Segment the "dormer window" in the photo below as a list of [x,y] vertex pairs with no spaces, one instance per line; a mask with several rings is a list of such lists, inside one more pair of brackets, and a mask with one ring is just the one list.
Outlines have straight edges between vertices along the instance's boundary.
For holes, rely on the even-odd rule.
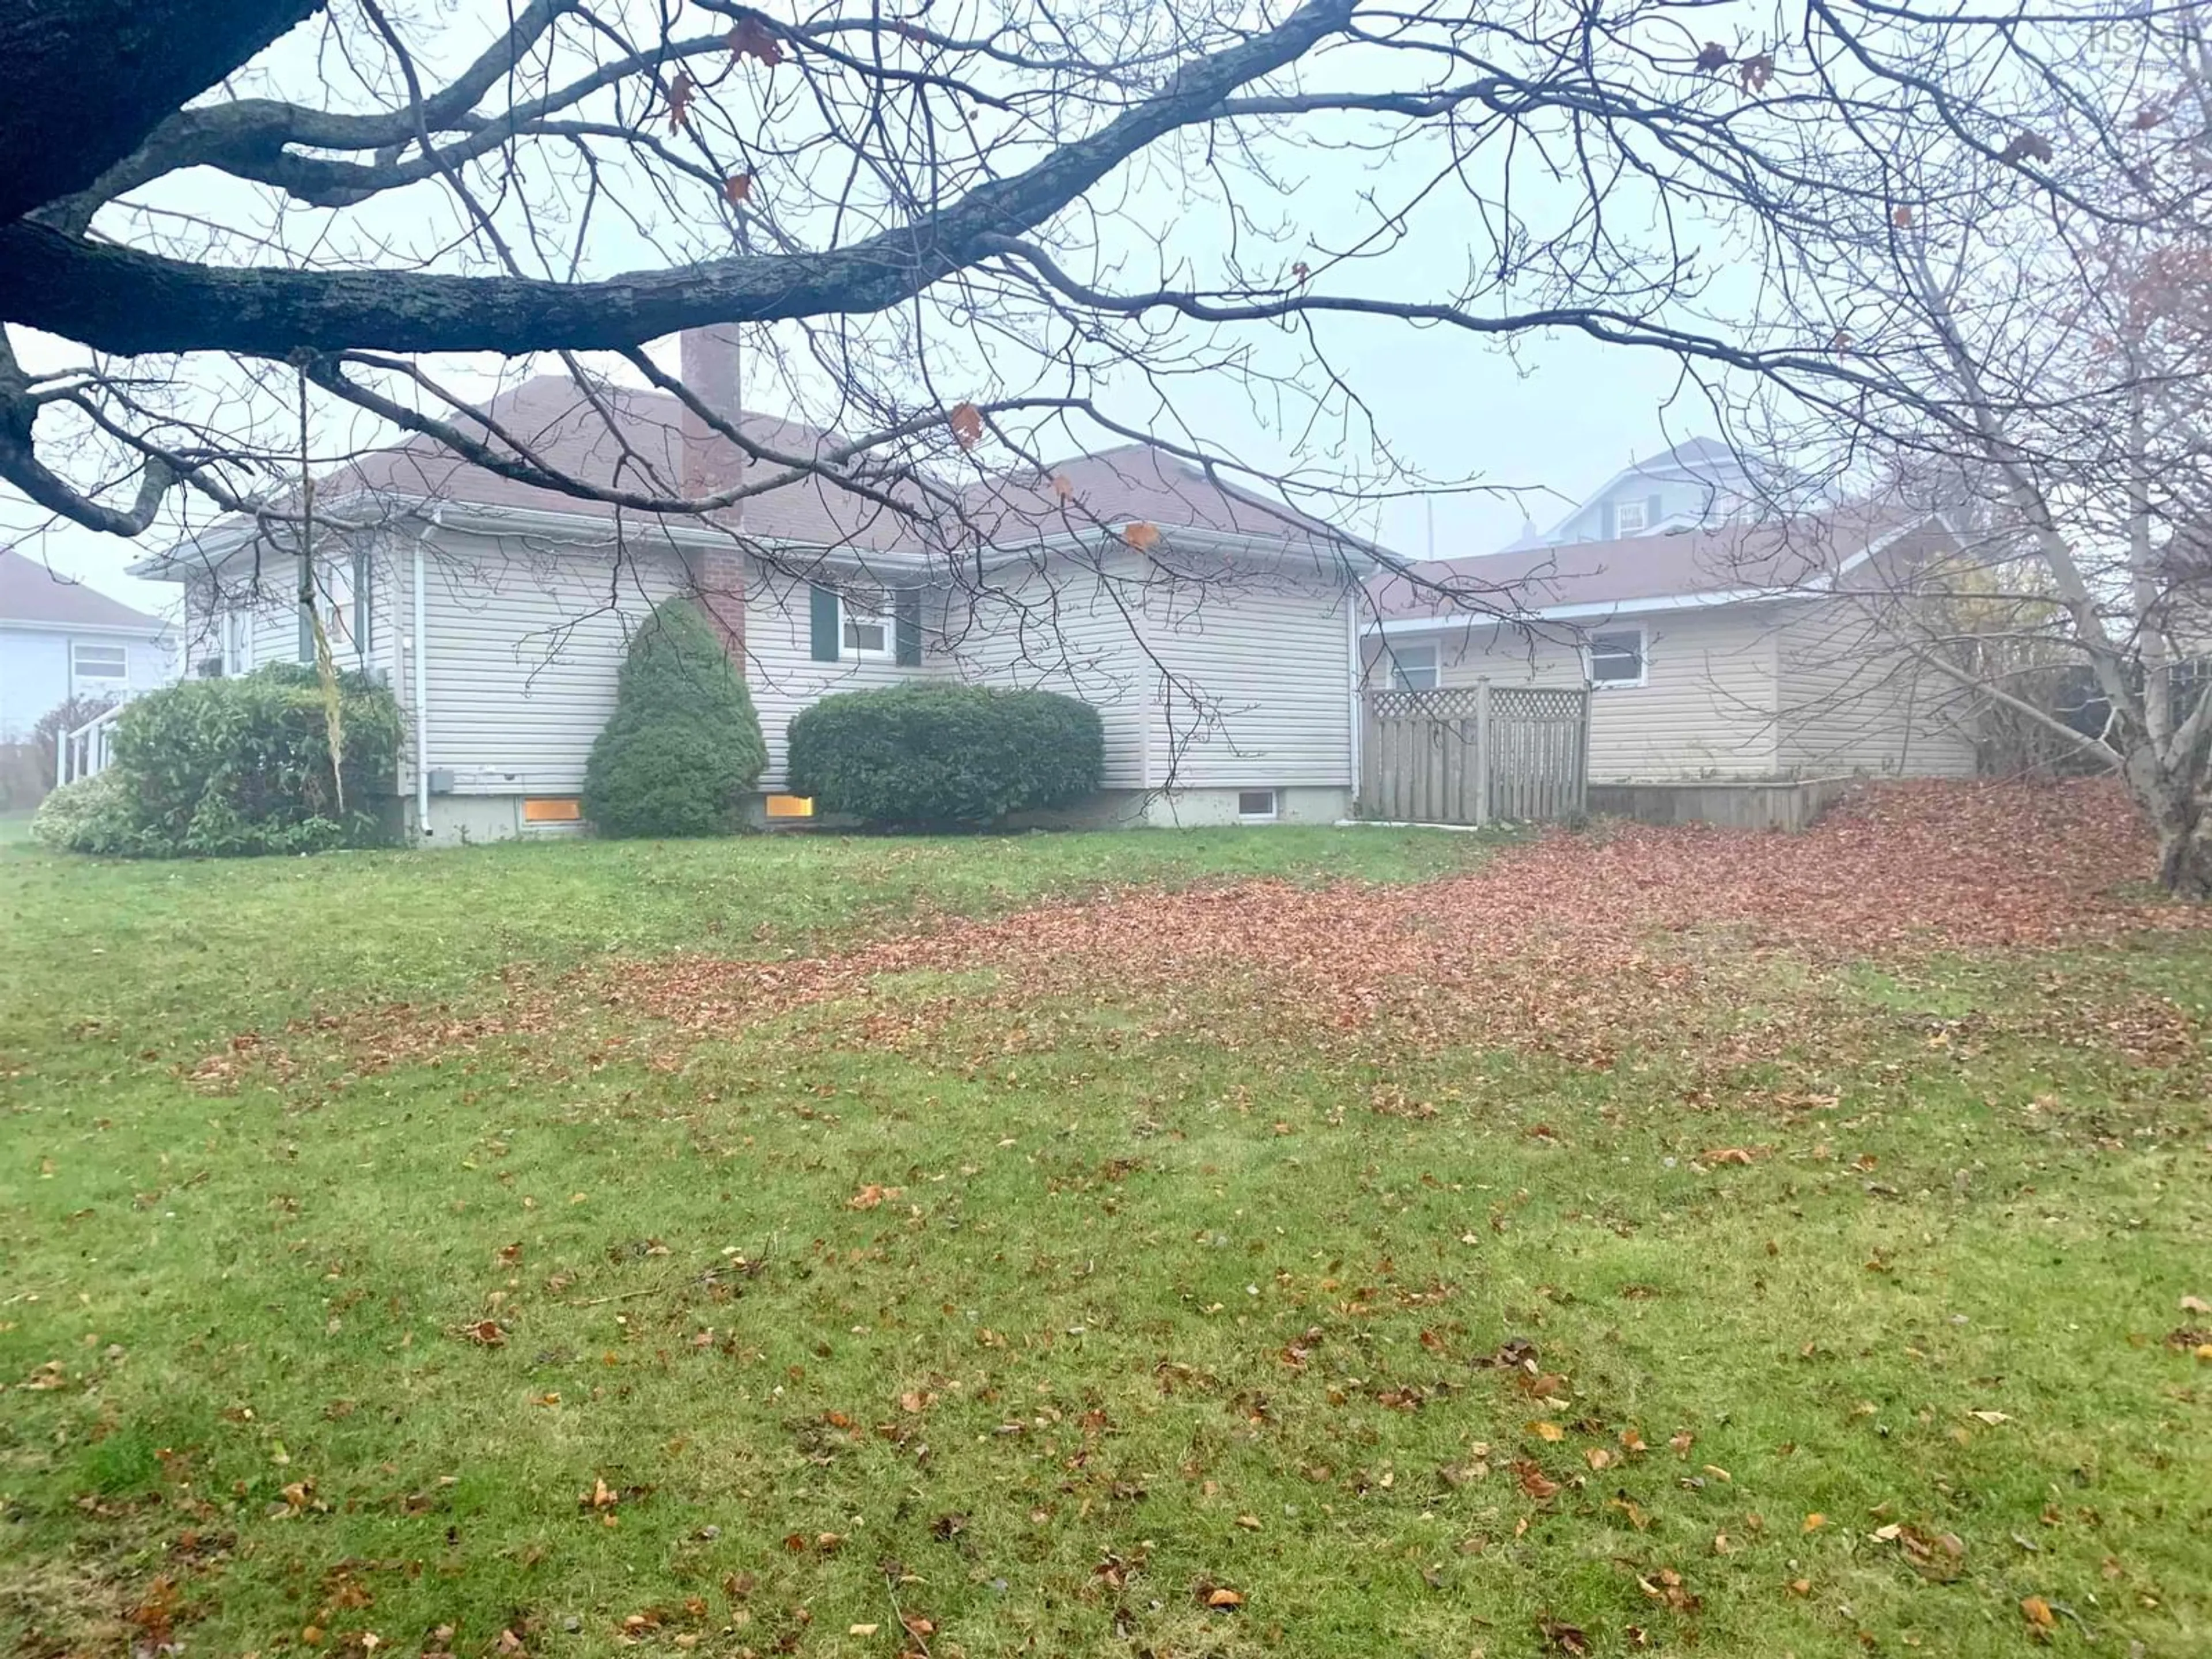
[[1618,534],[1624,536],[1638,533],[1650,528],[1645,501],[1639,500],[1618,503],[1615,511],[1615,527]]

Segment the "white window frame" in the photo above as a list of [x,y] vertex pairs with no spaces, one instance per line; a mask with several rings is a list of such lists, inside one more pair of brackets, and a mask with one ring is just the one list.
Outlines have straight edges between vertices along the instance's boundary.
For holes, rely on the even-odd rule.
[[[1388,646],[1385,657],[1391,690],[1401,691],[1435,690],[1441,686],[1441,643],[1432,641]],[[1427,684],[1418,685],[1408,683],[1407,670],[1427,673]],[[1425,655],[1425,665],[1419,659]]]
[[[858,596],[841,591],[837,595],[839,654],[841,660],[867,662],[891,662],[896,659],[896,626],[895,595],[887,590],[870,590],[870,596],[880,598],[880,606],[870,611],[856,611],[850,600]],[[873,626],[880,629],[882,643],[878,648],[858,645],[854,635],[858,627]]]
[[[75,640],[70,643],[70,673],[72,684],[90,684],[104,686],[127,686],[131,672],[128,644],[112,644],[97,641]],[[87,672],[82,665],[82,656],[88,650],[100,653],[114,653],[122,659],[119,671],[112,674]]]
[[[1614,526],[1616,535],[1639,533],[1652,528],[1648,520],[1648,503],[1640,500],[1617,501],[1614,509]],[[1626,521],[1626,515],[1632,513],[1636,515],[1636,521],[1632,524]]]
[[[1649,630],[1639,623],[1624,626],[1589,630],[1583,651],[1586,682],[1594,689],[1600,691],[1641,688],[1649,683]],[[1599,679],[1595,673],[1596,641],[1602,636],[1633,635],[1637,641],[1636,654],[1638,672],[1633,678]]]
[[[1261,823],[1279,822],[1280,814],[1280,789],[1269,787],[1238,790],[1237,817],[1240,823]],[[1248,797],[1264,795],[1268,799],[1268,807],[1263,811],[1248,811],[1245,804]]]

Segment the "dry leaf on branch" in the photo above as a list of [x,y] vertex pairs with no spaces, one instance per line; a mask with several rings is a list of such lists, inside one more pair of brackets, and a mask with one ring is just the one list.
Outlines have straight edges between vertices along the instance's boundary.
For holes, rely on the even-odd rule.
[[948,416],[948,422],[956,441],[963,451],[973,449],[981,438],[984,428],[983,418],[976,406],[969,402],[963,402],[953,409]]
[[679,68],[670,82],[667,91],[667,117],[671,132],[688,128],[690,109],[696,95],[696,86],[687,70]]
[[753,175],[749,172],[732,173],[724,181],[723,196],[732,205],[743,204],[750,194],[754,181]]
[[752,57],[770,68],[783,61],[785,54],[781,45],[760,16],[747,14],[740,18],[728,32],[725,40],[735,61]]

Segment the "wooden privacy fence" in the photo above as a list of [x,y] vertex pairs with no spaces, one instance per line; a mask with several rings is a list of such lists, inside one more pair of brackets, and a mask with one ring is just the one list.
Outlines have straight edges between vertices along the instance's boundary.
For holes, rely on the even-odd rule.
[[1483,679],[1470,686],[1422,690],[1373,690],[1364,694],[1358,811],[1364,817],[1391,822],[1468,824],[1565,819],[1586,810],[1590,695],[1586,689],[1494,685]]

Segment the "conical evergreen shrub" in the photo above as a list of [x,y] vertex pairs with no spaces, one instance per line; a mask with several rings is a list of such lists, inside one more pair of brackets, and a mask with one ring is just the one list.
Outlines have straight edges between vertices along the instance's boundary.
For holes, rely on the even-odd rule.
[[635,637],[619,678],[616,711],[595,743],[587,766],[582,802],[585,816],[598,834],[616,837],[680,837],[726,833],[737,826],[744,798],[751,792],[766,764],[766,750],[756,711],[714,625],[695,604],[678,599],[659,605]]

